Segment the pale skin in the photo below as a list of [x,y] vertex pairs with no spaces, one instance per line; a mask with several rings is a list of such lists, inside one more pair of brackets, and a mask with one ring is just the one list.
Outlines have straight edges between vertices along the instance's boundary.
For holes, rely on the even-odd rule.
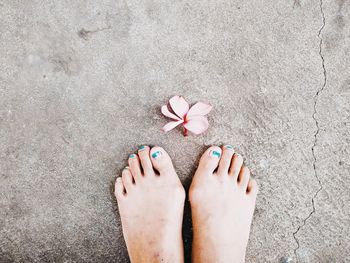
[[[182,234],[182,227],[185,191],[176,173],[170,158],[164,148],[143,146],[136,154],[131,154],[128,161],[129,166],[124,169],[121,176],[116,179],[115,192],[121,219],[124,237],[130,258],[132,263],[147,262],[184,262],[184,256]],[[231,146],[218,147],[213,145],[203,154],[192,182],[189,193],[192,213],[193,231],[192,258],[193,263],[209,262],[245,262],[245,256],[258,188],[256,181],[250,177],[249,169],[243,165],[243,159],[240,155],[236,154]]]

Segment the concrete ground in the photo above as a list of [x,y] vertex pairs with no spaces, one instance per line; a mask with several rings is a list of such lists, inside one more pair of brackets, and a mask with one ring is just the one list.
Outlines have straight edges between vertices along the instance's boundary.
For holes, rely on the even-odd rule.
[[[102,0],[98,1],[0,0],[0,262],[129,262],[112,193],[112,181],[126,164],[127,156],[141,144],[160,145],[170,152],[183,184],[188,187],[200,155],[208,145],[230,143],[242,154],[261,186],[247,256],[247,262],[350,262],[350,50],[350,2],[346,0],[232,1],[157,1],[153,0],[129,1]],[[211,102],[215,108],[209,115],[210,129],[201,136],[183,137],[180,130],[174,130],[165,135],[160,129],[168,120],[160,114],[160,108],[172,95],[182,94],[192,103],[199,100]],[[187,260],[190,252],[191,232],[189,211],[186,207],[184,232]]]

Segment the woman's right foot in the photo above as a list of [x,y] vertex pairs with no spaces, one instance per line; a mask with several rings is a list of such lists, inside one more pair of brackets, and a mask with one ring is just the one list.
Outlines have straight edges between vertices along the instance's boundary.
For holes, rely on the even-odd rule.
[[129,158],[129,166],[123,170],[122,177],[117,178],[115,186],[115,193],[121,218],[123,233],[129,254],[131,262],[136,263],[152,263],[167,262],[182,263],[184,260],[183,250],[182,231],[183,211],[185,196],[185,191],[174,169],[173,165],[169,156],[164,149],[155,146],[151,150],[148,146],[144,146],[139,149],[138,154],[131,154]]
[[225,146],[221,148],[214,146],[208,149],[202,156],[190,188],[190,200],[192,213],[193,231],[192,258],[194,263],[201,262],[244,262],[246,249],[253,215],[258,188],[256,181],[250,178],[250,174],[249,169],[243,166],[243,159],[240,155],[234,154],[232,146]]

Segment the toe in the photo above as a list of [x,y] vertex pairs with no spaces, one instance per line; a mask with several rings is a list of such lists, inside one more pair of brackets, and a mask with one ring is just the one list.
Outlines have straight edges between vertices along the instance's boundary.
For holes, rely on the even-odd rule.
[[171,175],[175,175],[176,173],[174,168],[170,157],[166,151],[163,148],[159,147],[153,147],[150,152],[151,160],[154,167],[160,174],[161,175],[165,174],[164,175],[168,174]]
[[239,174],[238,179],[238,185],[243,189],[246,191],[247,187],[250,177],[250,170],[245,166],[243,166]]
[[128,162],[130,170],[136,182],[142,177],[142,173],[141,168],[139,157],[135,154],[130,154],[129,157]]
[[247,190],[247,194],[249,195],[256,196],[258,192],[259,188],[257,183],[256,180],[252,179],[250,179],[248,185]]
[[232,157],[234,153],[233,147],[230,145],[225,145],[224,147],[223,145],[222,156],[220,160],[218,169],[217,174],[220,175],[228,175],[228,171],[231,163]]
[[238,176],[240,171],[243,164],[243,160],[242,156],[238,154],[234,154],[232,159],[229,171],[229,175],[232,176],[235,181],[239,180],[238,179]]
[[144,173],[144,175],[154,175],[154,172],[152,162],[151,163],[149,152],[150,154],[150,148],[147,146],[141,146],[139,149],[138,153],[143,171]]
[[214,171],[218,166],[220,160],[222,149],[216,146],[211,146],[213,147],[208,148],[202,156],[200,160],[199,165],[197,171],[202,174],[212,174]]
[[114,193],[116,198],[118,199],[116,200],[121,200],[125,195],[125,189],[123,184],[122,179],[121,177],[118,177],[115,182],[115,189]]
[[129,193],[132,189],[134,186],[133,178],[131,173],[129,169],[130,168],[125,168],[122,173],[122,181],[127,193]]

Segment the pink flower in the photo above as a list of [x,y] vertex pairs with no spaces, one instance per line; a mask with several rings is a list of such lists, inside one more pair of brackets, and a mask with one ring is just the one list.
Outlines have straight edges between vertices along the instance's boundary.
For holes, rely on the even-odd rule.
[[202,133],[208,129],[209,125],[207,118],[205,116],[211,111],[212,107],[209,103],[198,102],[190,108],[188,103],[186,101],[182,96],[174,96],[169,100],[169,104],[161,107],[161,111],[165,116],[175,120],[168,123],[163,127],[163,131],[167,132],[173,129],[177,126],[181,124],[184,128],[184,136],[187,136],[189,131],[197,135]]

